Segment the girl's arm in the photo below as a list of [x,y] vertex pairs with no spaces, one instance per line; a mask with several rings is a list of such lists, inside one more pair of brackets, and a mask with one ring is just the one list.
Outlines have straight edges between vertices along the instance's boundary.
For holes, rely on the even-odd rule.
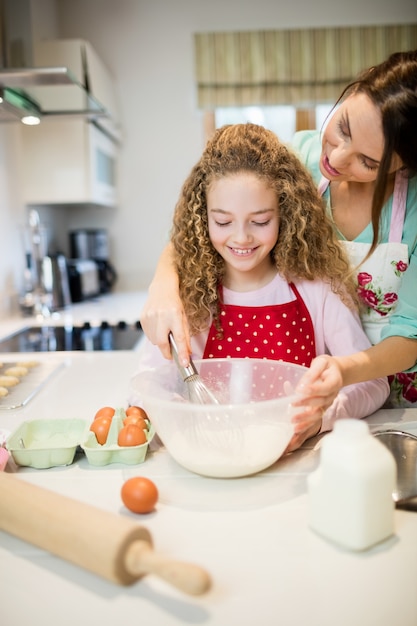
[[165,358],[171,359],[171,352],[168,337],[170,331],[172,331],[179,350],[179,357],[185,367],[189,365],[189,355],[191,351],[189,329],[182,302],[179,295],[179,281],[172,257],[172,244],[168,243],[162,252],[152,281],[149,288],[148,297],[141,314],[140,319],[143,330],[151,343],[158,346]]

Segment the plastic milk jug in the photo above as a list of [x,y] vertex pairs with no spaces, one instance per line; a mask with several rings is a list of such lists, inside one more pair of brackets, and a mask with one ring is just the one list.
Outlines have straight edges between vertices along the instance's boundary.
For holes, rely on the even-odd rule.
[[395,505],[392,494],[396,487],[397,468],[394,457],[388,449],[370,433],[368,426],[364,421],[357,419],[341,419],[335,423],[334,430],[322,439],[320,463],[318,468],[308,476],[308,492],[309,524],[312,529],[325,538],[347,549],[354,550],[364,550],[389,537],[394,531],[394,515]]

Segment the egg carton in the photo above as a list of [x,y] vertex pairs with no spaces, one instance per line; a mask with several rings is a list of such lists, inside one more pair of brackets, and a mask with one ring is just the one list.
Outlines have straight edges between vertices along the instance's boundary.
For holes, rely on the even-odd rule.
[[77,449],[82,449],[91,465],[102,466],[112,463],[120,463],[130,465],[139,464],[145,461],[148,446],[154,435],[154,431],[151,423],[146,433],[148,441],[138,446],[124,447],[117,445],[118,433],[123,426],[123,410],[118,409],[113,417],[106,443],[101,446],[97,441],[94,433],[89,430],[91,421],[73,418],[67,419],[41,419],[25,421],[6,439],[6,449],[11,453],[16,464],[37,469],[45,469],[53,467],[69,465],[73,463]]
[[154,435],[154,429],[148,421],[147,439],[146,443],[136,446],[119,446],[117,443],[119,432],[123,426],[123,420],[126,415],[123,409],[117,409],[113,417],[107,438],[106,443],[102,445],[98,443],[95,434],[89,430],[86,440],[80,445],[85,453],[90,464],[97,466],[103,466],[111,463],[138,464],[144,462],[147,452],[148,446]]

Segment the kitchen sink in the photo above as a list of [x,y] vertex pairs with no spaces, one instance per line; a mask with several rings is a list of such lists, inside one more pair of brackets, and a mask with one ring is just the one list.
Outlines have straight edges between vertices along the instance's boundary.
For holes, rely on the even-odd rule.
[[104,322],[97,326],[86,323],[80,326],[36,326],[26,327],[0,340],[0,353],[17,352],[81,351],[133,350],[144,335],[139,320],[133,324],[122,322],[111,324]]

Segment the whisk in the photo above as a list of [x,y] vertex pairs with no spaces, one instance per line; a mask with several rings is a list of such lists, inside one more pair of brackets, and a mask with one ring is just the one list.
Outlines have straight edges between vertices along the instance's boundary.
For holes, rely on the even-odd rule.
[[173,336],[172,333],[169,333],[169,339],[175,361],[182,377],[187,387],[189,399],[191,403],[206,404],[219,404],[218,400],[212,392],[210,391],[201,378],[191,358],[189,360],[189,364],[186,368],[180,364],[178,356],[178,349]]

